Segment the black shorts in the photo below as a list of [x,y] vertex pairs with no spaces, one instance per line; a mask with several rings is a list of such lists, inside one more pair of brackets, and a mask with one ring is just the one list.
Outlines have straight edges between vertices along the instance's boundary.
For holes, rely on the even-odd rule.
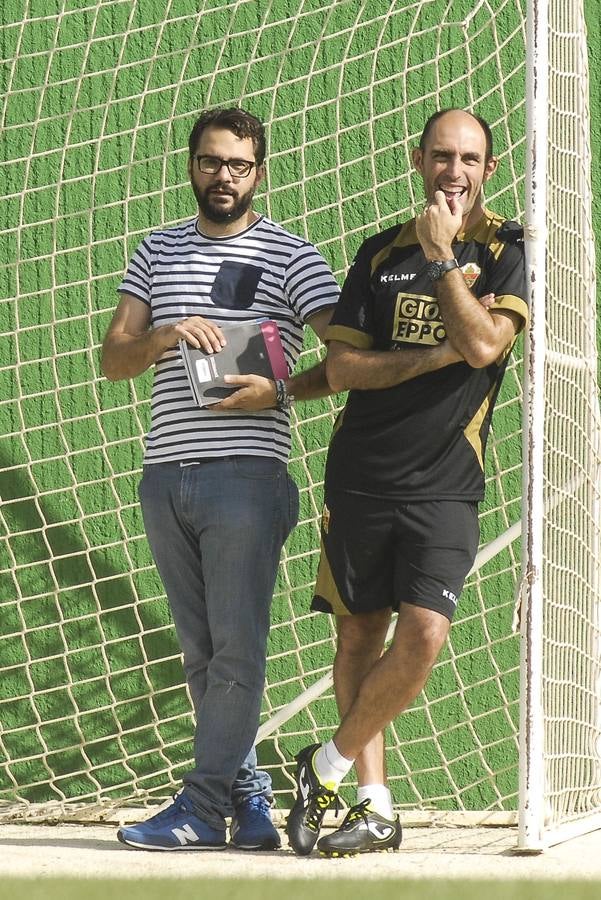
[[432,501],[404,503],[339,492],[331,492],[326,496],[321,529],[321,555],[312,609],[341,615],[365,613],[389,607],[397,610],[402,602],[433,610],[452,619],[464,581],[474,562],[479,540],[478,506],[476,502]]

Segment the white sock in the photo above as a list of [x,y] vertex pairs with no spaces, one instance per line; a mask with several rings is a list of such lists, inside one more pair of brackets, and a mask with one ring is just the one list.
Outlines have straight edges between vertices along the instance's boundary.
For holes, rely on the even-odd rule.
[[333,741],[333,739],[321,746],[315,755],[313,762],[313,766],[318,777],[324,786],[330,790],[338,791],[337,790],[340,783],[353,765],[354,760],[350,760],[340,754]]
[[359,786],[357,790],[357,799],[358,803],[363,801],[369,799],[369,809],[379,814],[385,818],[391,820],[395,819],[390,791],[386,785],[380,784],[367,785]]

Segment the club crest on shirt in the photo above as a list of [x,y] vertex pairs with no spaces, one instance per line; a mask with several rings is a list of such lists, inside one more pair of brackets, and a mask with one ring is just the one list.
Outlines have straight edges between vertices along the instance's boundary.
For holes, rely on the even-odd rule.
[[481,273],[481,268],[477,264],[470,262],[461,267],[462,274],[466,283],[467,287],[471,289]]
[[330,521],[330,512],[327,506],[324,503],[321,520],[321,529],[324,534],[328,534]]

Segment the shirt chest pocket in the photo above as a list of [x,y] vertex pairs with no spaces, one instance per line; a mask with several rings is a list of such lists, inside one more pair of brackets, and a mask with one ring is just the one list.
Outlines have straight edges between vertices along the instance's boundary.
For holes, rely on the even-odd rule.
[[255,301],[257,288],[263,273],[263,269],[251,263],[227,260],[222,263],[216,276],[210,294],[210,300],[215,306],[227,309],[249,309]]

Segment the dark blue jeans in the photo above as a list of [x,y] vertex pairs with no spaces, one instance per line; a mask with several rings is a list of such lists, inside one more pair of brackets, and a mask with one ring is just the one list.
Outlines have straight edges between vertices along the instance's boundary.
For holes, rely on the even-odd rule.
[[281,461],[265,457],[242,456],[203,461],[194,464],[164,463],[145,466],[139,492],[148,540],[168,598],[184,660],[184,668],[196,714],[195,767],[182,780],[200,818],[215,828],[223,828],[224,819],[245,796],[272,793],[269,774],[257,770],[254,744],[264,687],[267,639],[270,623],[270,608],[282,545],[298,519],[298,490]]

